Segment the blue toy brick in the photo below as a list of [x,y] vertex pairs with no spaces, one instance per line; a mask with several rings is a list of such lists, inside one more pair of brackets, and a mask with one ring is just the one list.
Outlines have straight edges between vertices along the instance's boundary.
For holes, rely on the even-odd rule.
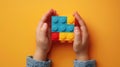
[[65,26],[67,25],[63,25],[59,26],[59,31],[61,32],[65,32],[67,27]]
[[56,16],[52,16],[52,24],[57,24],[58,22],[58,17]]
[[67,32],[73,32],[74,30],[74,25],[70,24],[72,25],[67,25],[66,33]]
[[58,31],[59,28],[55,25],[53,26],[52,27],[52,32]]
[[74,25],[73,24],[69,25],[67,23],[67,17],[65,16],[52,16],[51,25],[51,31],[54,32],[73,32],[74,28]]
[[66,24],[67,22],[67,17],[59,17],[59,23],[62,24]]

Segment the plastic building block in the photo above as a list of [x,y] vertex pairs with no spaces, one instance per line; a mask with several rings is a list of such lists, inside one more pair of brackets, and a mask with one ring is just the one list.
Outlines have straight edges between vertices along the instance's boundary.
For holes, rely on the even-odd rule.
[[68,17],[67,20],[67,24],[74,24],[75,23],[75,19],[72,15],[71,17]]
[[67,28],[66,32],[73,32],[74,30],[74,25],[67,25],[67,27],[65,28]]
[[68,18],[65,16],[52,16],[51,21],[51,37],[52,41],[59,41],[63,43],[67,41],[68,42],[70,43],[73,42],[74,37],[73,30],[74,32],[75,21],[74,17],[70,17]]
[[72,40],[73,42],[74,37],[74,33],[68,33],[67,36],[66,40],[71,42]]
[[69,41],[67,42],[72,42],[74,38],[74,33],[72,32],[68,33],[70,32],[60,32],[59,36],[59,40],[62,42]]
[[52,23],[51,30],[53,32],[73,32],[74,28],[74,24],[67,24],[67,17],[65,16],[52,16],[52,21],[51,25]]
[[60,40],[59,39],[59,32],[52,32],[51,35],[51,40],[56,41]]
[[63,32],[65,33],[61,32],[60,32],[59,36],[59,40],[63,40],[62,41],[66,39],[67,33]]

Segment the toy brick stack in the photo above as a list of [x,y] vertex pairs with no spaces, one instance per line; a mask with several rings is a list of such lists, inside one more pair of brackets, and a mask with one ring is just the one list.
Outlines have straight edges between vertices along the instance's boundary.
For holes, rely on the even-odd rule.
[[74,32],[75,21],[74,17],[58,16],[52,16],[51,21],[51,40],[54,41],[59,41],[63,43],[66,42],[72,43],[74,38],[74,34],[73,30]]

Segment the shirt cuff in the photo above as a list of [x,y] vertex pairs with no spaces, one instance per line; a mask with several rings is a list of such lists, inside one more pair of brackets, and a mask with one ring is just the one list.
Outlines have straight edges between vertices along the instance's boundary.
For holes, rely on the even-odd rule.
[[28,56],[27,59],[27,67],[50,67],[51,63],[51,60],[43,61],[37,61],[32,58],[32,56]]
[[89,60],[85,61],[75,60],[74,63],[74,67],[96,67],[95,63],[97,62],[94,60]]

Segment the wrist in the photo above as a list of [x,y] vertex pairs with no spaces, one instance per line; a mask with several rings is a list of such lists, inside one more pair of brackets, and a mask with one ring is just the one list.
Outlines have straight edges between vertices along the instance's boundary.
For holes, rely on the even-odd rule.
[[39,61],[46,61],[47,59],[47,53],[44,52],[39,50],[36,50],[34,54],[33,59]]
[[77,57],[77,61],[78,60],[84,61],[89,60],[89,56],[87,55],[77,55],[76,59]]
[[89,56],[87,51],[85,51],[83,52],[77,53],[76,55],[76,59],[79,60],[84,61],[89,60]]

